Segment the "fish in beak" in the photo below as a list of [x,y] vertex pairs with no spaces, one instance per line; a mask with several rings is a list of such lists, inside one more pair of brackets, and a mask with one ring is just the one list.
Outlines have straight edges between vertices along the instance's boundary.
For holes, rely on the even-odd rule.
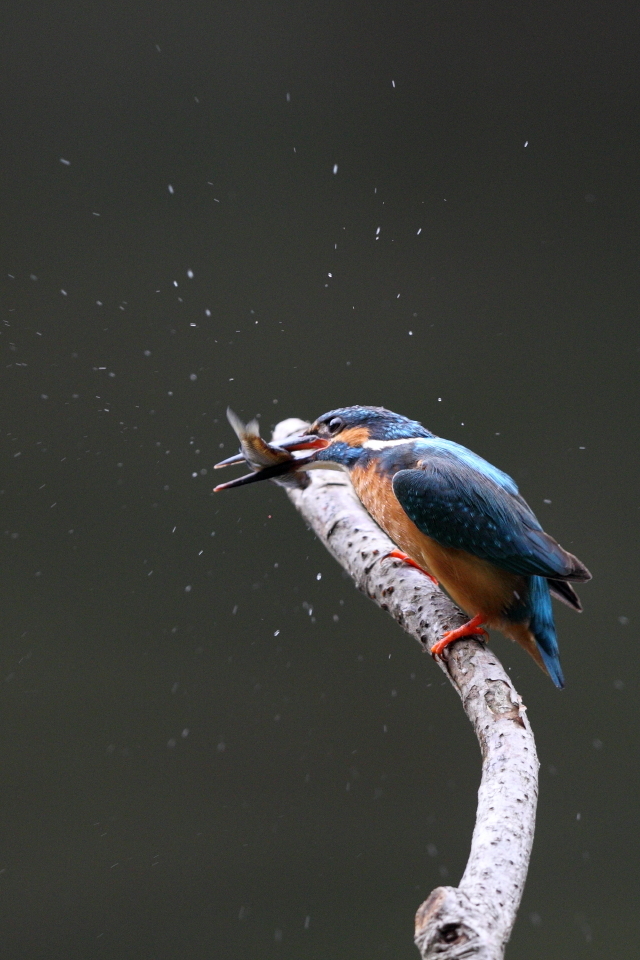
[[253,472],[228,482],[215,486],[214,492],[263,480],[283,477],[287,474],[295,472],[312,461],[315,449],[321,449],[328,445],[329,441],[312,435],[303,435],[295,436],[278,445],[268,443],[260,437],[258,420],[254,419],[246,424],[228,407],[227,417],[240,442],[240,453],[224,460],[215,465],[214,469],[236,464],[246,461]]

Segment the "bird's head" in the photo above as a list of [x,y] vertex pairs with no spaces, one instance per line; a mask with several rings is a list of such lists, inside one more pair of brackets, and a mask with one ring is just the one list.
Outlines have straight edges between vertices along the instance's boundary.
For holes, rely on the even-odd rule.
[[389,442],[432,437],[433,434],[416,421],[412,420],[381,407],[355,405],[332,410],[322,415],[313,424],[307,433],[332,440],[341,442],[353,447],[363,447],[368,441]]
[[[416,438],[429,438],[435,436],[419,423],[381,407],[355,405],[332,410],[319,417],[303,435],[291,437],[284,443],[279,444],[280,452],[296,451],[294,456],[285,454],[279,463],[230,483],[221,485],[215,489],[222,489],[264,479],[272,479],[315,468],[351,470],[361,458]],[[244,457],[240,455],[218,465],[241,461]]]
[[415,438],[426,438],[434,436],[419,423],[381,407],[355,405],[329,411],[317,419],[308,430],[308,435],[319,437],[328,441],[328,445],[315,451],[311,459],[312,465],[336,465],[349,469],[362,457]]

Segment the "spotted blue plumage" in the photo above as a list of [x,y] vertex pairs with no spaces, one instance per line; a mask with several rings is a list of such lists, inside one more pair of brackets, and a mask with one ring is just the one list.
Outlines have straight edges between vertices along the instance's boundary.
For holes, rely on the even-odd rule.
[[420,469],[398,471],[393,478],[393,489],[405,512],[421,531],[444,545],[465,550],[516,574],[556,578],[583,579],[574,575],[573,558],[543,531],[533,512],[519,494],[512,479],[464,448],[446,449],[442,442],[422,441],[414,445]]
[[443,545],[463,550],[506,570],[530,578],[526,596],[514,598],[513,606],[504,613],[510,621],[527,621],[549,674],[556,686],[564,686],[547,578],[584,580],[583,570],[575,565],[574,558],[563,550],[542,528],[510,477],[465,448],[447,441],[420,440],[413,444],[417,469],[403,469],[394,474],[392,484],[395,495],[409,517],[421,531]]

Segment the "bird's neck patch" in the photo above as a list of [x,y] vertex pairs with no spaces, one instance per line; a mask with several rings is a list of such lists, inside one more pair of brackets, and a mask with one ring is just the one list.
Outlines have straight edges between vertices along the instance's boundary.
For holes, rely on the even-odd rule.
[[385,440],[367,439],[362,445],[365,449],[379,451],[388,448],[406,444],[410,444],[426,438],[414,437],[412,438],[405,438]]

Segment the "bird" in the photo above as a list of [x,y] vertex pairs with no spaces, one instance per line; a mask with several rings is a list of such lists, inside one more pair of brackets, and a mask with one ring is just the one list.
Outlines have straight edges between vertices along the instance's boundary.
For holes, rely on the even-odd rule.
[[[583,609],[571,582],[590,581],[592,575],[578,558],[564,549],[543,529],[512,478],[469,449],[453,441],[436,436],[422,424],[381,407],[356,405],[331,410],[318,418],[303,435],[291,438],[284,446],[297,454],[280,453],[278,462],[216,489],[318,468],[346,470],[361,504],[397,547],[387,555],[416,567],[437,583],[469,617],[468,623],[446,633],[430,650],[439,657],[450,643],[467,636],[486,637],[486,627],[495,628],[524,648],[559,689],[564,685],[551,600],[551,595],[579,612]],[[240,453],[232,462],[244,459]]]

